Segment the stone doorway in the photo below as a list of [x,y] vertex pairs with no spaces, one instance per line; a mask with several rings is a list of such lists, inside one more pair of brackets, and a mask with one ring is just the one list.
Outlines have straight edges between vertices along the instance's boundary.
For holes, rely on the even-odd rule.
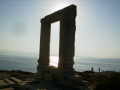
[[[74,71],[73,66],[74,62],[73,57],[74,59],[74,49],[75,35],[76,27],[75,23],[76,13],[76,7],[75,5],[71,5],[67,7],[53,13],[49,15],[48,15],[41,19],[41,30],[40,45],[40,49],[38,63],[37,69],[38,77],[40,77],[40,79],[43,75],[44,77],[44,73],[48,72],[48,71],[55,75],[58,79],[59,80],[63,80],[64,78],[65,77],[69,75],[70,76],[74,76]],[[49,67],[50,48],[50,37],[51,27],[51,23],[58,22],[56,21],[60,21],[60,29],[59,52],[59,59],[58,68]]]
[[52,23],[51,26],[50,41],[50,60],[49,65],[54,65],[52,66],[58,67],[58,63],[59,51],[59,40],[60,34],[59,36],[60,32],[59,34],[60,30],[60,22],[58,21],[59,22]]

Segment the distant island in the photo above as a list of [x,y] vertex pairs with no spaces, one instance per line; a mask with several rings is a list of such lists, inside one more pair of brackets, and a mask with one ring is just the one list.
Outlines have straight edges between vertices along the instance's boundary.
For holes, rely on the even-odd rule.
[[40,55],[37,53],[27,52],[15,50],[0,50],[0,55],[8,55],[21,56],[27,56],[34,57],[38,57]]

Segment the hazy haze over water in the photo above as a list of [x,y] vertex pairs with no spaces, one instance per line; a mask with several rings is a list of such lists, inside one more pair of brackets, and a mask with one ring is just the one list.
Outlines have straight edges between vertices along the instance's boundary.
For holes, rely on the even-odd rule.
[[[98,72],[98,69],[100,66],[101,70],[102,71],[115,71],[119,72],[120,70],[120,59],[108,59],[102,58],[104,59],[100,58],[102,59],[98,58],[84,57],[75,57],[74,60],[75,63],[74,66],[73,66],[76,71],[80,71],[80,72],[88,70],[91,70],[91,67],[95,68],[94,69],[94,71]],[[37,68],[38,62],[37,63],[38,58],[36,57],[28,57],[12,56],[0,55],[0,70],[22,70],[24,71],[35,72],[33,73],[37,72]],[[55,65],[57,64],[56,62],[58,57],[56,56],[51,56],[50,59],[51,57],[51,62],[54,62],[52,63],[51,64],[51,65]]]

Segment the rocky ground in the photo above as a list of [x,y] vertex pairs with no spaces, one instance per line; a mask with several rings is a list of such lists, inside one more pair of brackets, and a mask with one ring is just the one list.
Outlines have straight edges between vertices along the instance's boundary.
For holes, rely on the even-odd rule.
[[83,80],[87,81],[87,86],[92,90],[120,90],[120,86],[119,88],[120,84],[120,72],[107,71],[101,72],[86,71],[82,72],[76,72],[76,74],[81,75]]
[[[83,80],[86,81],[86,85],[88,86],[90,90],[120,90],[119,85],[120,87],[120,72],[107,71],[103,72],[95,72],[91,71],[77,72],[75,70],[75,74],[77,75],[81,75]],[[35,73],[26,72],[18,70],[16,71],[13,70],[11,71],[0,70],[0,80],[3,80],[10,77],[15,77],[23,81],[27,81],[28,83],[32,81],[31,85],[35,79],[37,74]],[[39,81],[35,81],[34,84],[36,83],[36,84],[40,83]],[[55,84],[55,85],[52,86],[58,85],[56,86],[62,86],[60,85]],[[68,90],[67,87],[64,88],[66,88],[65,90]],[[44,81],[41,83],[45,83]],[[65,89],[61,89],[63,90]],[[71,88],[70,90],[72,90]]]

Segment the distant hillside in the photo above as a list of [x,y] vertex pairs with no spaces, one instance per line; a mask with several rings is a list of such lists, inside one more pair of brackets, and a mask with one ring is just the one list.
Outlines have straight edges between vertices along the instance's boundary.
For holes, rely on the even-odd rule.
[[15,50],[0,50],[0,55],[10,55],[21,56],[25,56],[34,57],[38,57],[40,55],[38,53],[34,53],[21,51]]

